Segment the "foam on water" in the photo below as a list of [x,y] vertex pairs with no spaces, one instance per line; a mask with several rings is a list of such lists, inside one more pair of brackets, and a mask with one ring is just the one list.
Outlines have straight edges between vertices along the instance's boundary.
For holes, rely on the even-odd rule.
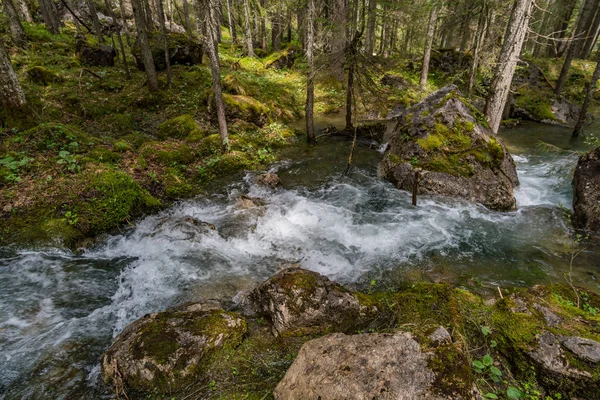
[[[484,280],[523,284],[521,276],[513,278],[505,271],[533,260],[547,266],[559,258],[554,247],[566,230],[557,204],[569,204],[570,195],[567,175],[555,174],[556,169],[572,166],[573,158],[516,157],[521,186],[515,193],[521,210],[510,213],[491,212],[481,206],[443,198],[422,196],[416,209],[410,205],[410,196],[377,179],[373,172],[355,169],[349,178],[333,178],[313,191],[300,187],[271,191],[252,185],[248,179],[231,186],[227,195],[181,203],[167,211],[144,219],[129,233],[109,238],[101,247],[77,256],[67,252],[26,251],[0,260],[0,391],[9,393],[9,397],[36,397],[49,383],[40,377],[40,370],[51,376],[59,397],[68,398],[74,393],[90,393],[96,390],[99,371],[97,360],[102,351],[127,324],[149,312],[159,311],[177,303],[209,297],[231,298],[239,289],[249,288],[269,276],[286,263],[296,262],[344,283],[358,282],[366,276],[384,279],[389,272],[409,270],[432,258],[443,261],[455,273],[471,271],[486,260],[489,265],[500,265],[504,268],[473,270]],[[239,197],[245,193],[263,200],[264,206],[246,209],[239,206]]]

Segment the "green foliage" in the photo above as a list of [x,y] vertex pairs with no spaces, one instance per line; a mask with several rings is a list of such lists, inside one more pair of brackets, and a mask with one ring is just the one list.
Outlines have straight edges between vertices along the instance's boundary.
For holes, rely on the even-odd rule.
[[23,156],[19,159],[15,159],[14,156],[6,155],[2,158],[0,158],[0,183],[6,184],[20,182],[21,180],[19,173],[20,169],[27,166],[30,162],[30,160],[27,156]]
[[65,150],[61,150],[59,153],[58,157],[57,164],[66,166],[67,170],[71,172],[73,172],[80,169],[78,165],[77,164],[77,157],[71,154],[69,151]]
[[541,90],[522,90],[516,98],[516,105],[530,113],[535,118],[539,120],[544,120],[553,121],[557,119],[551,109],[552,99],[552,94]]
[[27,70],[27,74],[30,80],[36,83],[41,85],[46,86],[52,83],[60,82],[63,80],[61,76],[54,72],[49,69],[42,66],[33,66]]

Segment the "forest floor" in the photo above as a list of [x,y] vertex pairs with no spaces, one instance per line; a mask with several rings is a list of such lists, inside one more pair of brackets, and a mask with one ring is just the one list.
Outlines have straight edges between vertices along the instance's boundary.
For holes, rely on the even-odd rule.
[[[168,89],[166,72],[159,74],[160,92],[151,94],[145,84],[145,73],[136,69],[133,56],[127,55],[133,78],[128,80],[118,59],[115,67],[87,67],[82,65],[75,52],[75,29],[67,26],[60,35],[51,35],[40,25],[24,25],[31,42],[26,50],[12,50],[11,58],[30,105],[28,114],[0,114],[3,128],[0,132],[0,243],[50,244],[75,248],[90,243],[89,239],[134,222],[136,217],[164,208],[173,202],[210,191],[212,181],[251,169],[264,169],[277,160],[279,148],[299,140],[303,134],[287,125],[303,117],[306,66],[303,57],[298,57],[290,69],[268,68],[269,64],[292,47],[264,58],[251,59],[243,56],[243,48],[231,43],[227,31],[223,29],[223,44],[219,45],[224,98],[229,111],[229,126],[232,151],[224,155],[220,153],[219,135],[211,113],[211,69],[206,65],[172,65],[172,84]],[[369,91],[358,92],[358,117],[380,118],[396,106],[410,106],[446,84],[464,82],[465,69],[454,73],[432,70],[427,91],[418,90],[418,70],[412,60],[379,59],[367,70]],[[316,82],[315,114],[337,113],[344,109],[345,86],[330,75],[321,73]],[[582,97],[583,81],[591,75],[594,63],[576,62],[566,89],[567,96],[578,103]],[[543,114],[550,105],[551,90],[535,90],[528,101]],[[556,79],[561,60],[540,60],[539,65],[549,80]],[[403,85],[386,87],[380,82],[385,73],[402,76]],[[480,80],[484,82],[490,76],[484,72]],[[528,93],[526,85],[518,90]],[[88,35],[88,43],[96,40]],[[485,90],[482,83],[476,90]]]

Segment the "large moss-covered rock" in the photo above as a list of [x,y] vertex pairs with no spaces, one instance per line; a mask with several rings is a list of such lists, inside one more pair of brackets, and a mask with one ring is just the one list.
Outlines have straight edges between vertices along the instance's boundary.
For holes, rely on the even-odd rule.
[[292,68],[296,59],[302,54],[301,50],[294,46],[290,46],[285,49],[278,52],[274,53],[267,58],[265,65],[266,68],[275,68],[277,69]]
[[[168,33],[169,60],[171,65],[181,64],[182,65],[190,65],[201,64],[203,55],[202,46],[199,42],[185,34],[179,33]],[[149,41],[155,66],[157,70],[164,70],[166,66],[164,46],[161,34],[158,32],[154,32],[149,35]],[[132,48],[132,52],[136,61],[137,66],[140,70],[144,70],[144,68],[139,41],[136,40]]]
[[105,353],[102,360],[102,372],[104,381],[114,387],[115,380],[120,384],[137,391],[147,392],[170,393],[181,389],[200,378],[204,372],[201,362],[221,348],[233,348],[240,344],[246,331],[246,321],[238,314],[217,309],[200,304],[193,304],[180,309],[147,315],[128,326],[117,338],[113,344]]
[[418,178],[418,195],[437,194],[461,198],[482,204],[491,209],[506,211],[515,209],[517,204],[512,189],[519,184],[514,161],[502,143],[490,133],[482,116],[463,99],[455,86],[448,86],[429,96],[423,101],[407,110],[405,114],[399,118],[391,137],[388,148],[379,167],[379,174],[400,189],[413,190],[413,181]]
[[[238,95],[234,95],[223,93],[223,99],[225,107],[225,113],[228,121],[233,121],[237,119],[251,123],[259,127],[266,125],[269,121],[269,117],[268,114],[269,110],[267,106],[254,98],[249,96]],[[216,122],[216,108],[213,95],[209,96],[209,110],[214,121]]]
[[273,393],[276,400],[317,399],[339,400],[354,399],[463,399],[459,393],[448,396],[440,393],[435,386],[436,374],[427,366],[433,354],[424,352],[410,333],[345,335],[336,333],[306,343],[301,349],[296,359]]
[[578,161],[573,180],[574,196],[573,200],[574,216],[573,221],[576,226],[595,232],[600,232],[600,147],[580,157]]
[[299,268],[291,267],[280,272],[259,286],[254,292],[252,296],[259,312],[269,317],[272,323],[274,335],[283,335],[305,334],[313,332],[323,332],[329,330],[344,331],[350,329],[354,329],[367,321],[369,316],[377,311],[376,307],[361,304],[357,296],[348,291],[338,284],[317,273]]
[[76,51],[83,65],[94,66],[103,66],[110,67],[114,66],[114,60],[117,55],[116,50],[112,46],[100,45],[90,45],[86,40],[85,35],[77,35],[76,40]]
[[205,131],[201,131],[193,116],[188,114],[184,114],[165,121],[158,126],[158,135],[160,139],[173,138],[178,138],[193,137],[199,140],[206,136],[209,133]]

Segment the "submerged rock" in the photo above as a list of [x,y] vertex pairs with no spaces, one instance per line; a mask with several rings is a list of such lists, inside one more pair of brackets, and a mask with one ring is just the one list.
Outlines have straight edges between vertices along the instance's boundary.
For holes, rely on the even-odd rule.
[[514,161],[502,143],[490,133],[482,116],[462,98],[456,86],[448,86],[431,95],[422,102],[412,107],[399,119],[390,139],[390,145],[379,167],[379,175],[393,183],[397,188],[412,191],[414,180],[418,179],[418,194],[436,194],[461,198],[480,203],[493,210],[506,211],[516,209],[516,201],[512,189],[519,184]]
[[167,393],[181,389],[198,379],[203,372],[201,361],[217,350],[224,347],[233,348],[241,342],[246,330],[246,320],[238,314],[217,309],[213,305],[191,304],[180,309],[147,315],[129,325],[118,337],[104,355],[102,361],[102,372],[104,381],[114,387],[116,378],[119,384],[138,391],[155,391]]
[[573,200],[574,216],[573,221],[576,226],[594,232],[600,232],[600,147],[580,157],[575,172],[573,181],[574,195]]
[[355,329],[367,320],[369,314],[376,312],[376,308],[362,305],[356,295],[348,291],[341,286],[318,273],[299,268],[291,267],[280,272],[259,286],[253,293],[253,299],[259,312],[271,318],[273,326],[273,334],[281,335],[307,334],[313,332],[322,332],[328,330],[340,330]]
[[347,335],[336,333],[306,343],[301,349],[296,359],[274,392],[274,399],[279,400],[312,399],[343,400],[348,399],[444,399],[448,398],[459,399],[463,397],[457,396],[447,397],[437,393],[434,387],[436,375],[428,366],[428,362],[432,355],[421,351],[419,344],[415,341],[410,333]]
[[257,176],[255,180],[256,184],[272,188],[273,189],[281,185],[281,180],[277,174],[270,172],[263,174]]

